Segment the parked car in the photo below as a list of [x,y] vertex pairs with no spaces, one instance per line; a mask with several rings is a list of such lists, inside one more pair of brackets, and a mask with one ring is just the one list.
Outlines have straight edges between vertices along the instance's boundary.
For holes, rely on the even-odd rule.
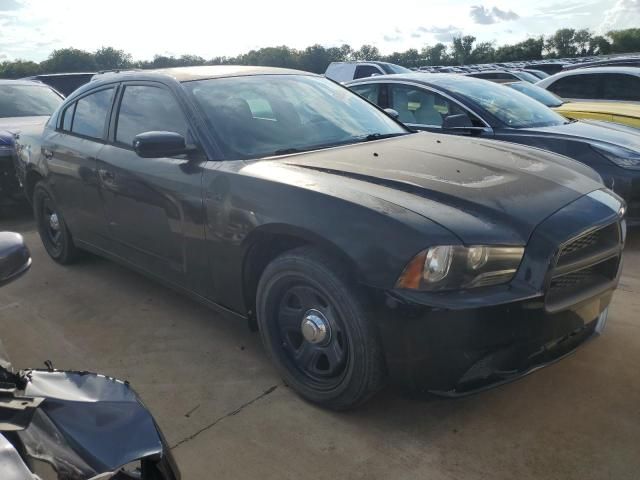
[[402,73],[408,73],[412,71],[401,66],[385,62],[373,61],[355,61],[353,62],[334,62],[330,63],[325,72],[326,77],[338,82],[342,83],[356,79],[378,75]]
[[27,196],[32,199],[38,230],[47,252],[57,263],[70,264],[81,249],[121,262],[234,317],[257,323],[265,348],[289,386],[307,400],[335,409],[354,407],[371,396],[388,379],[406,388],[459,396],[522,376],[560,357],[602,329],[619,275],[624,236],[624,202],[602,185],[596,173],[585,165],[543,150],[489,140],[413,132],[364,99],[322,76],[276,68],[217,66],[108,74],[79,89],[53,114],[42,134],[22,134],[17,144]]
[[498,83],[502,83],[518,81],[525,81],[531,83],[535,83],[541,79],[532,74],[522,71],[493,70],[493,71],[474,72],[465,74],[465,75],[476,78],[484,79]]
[[561,72],[539,81],[537,85],[548,90],[566,100],[600,100],[613,101],[640,102],[640,69],[631,67],[594,67],[594,68],[570,70]]
[[552,75],[561,71],[562,71],[566,63],[560,62],[537,62],[528,64],[528,67],[531,68],[542,71],[550,75]]
[[70,73],[65,73],[43,74],[27,77],[23,80],[33,80],[42,82],[52,87],[59,92],[66,96],[70,95],[74,91],[81,86],[89,82],[95,74],[95,72],[74,72]]
[[[3,480],[98,480],[180,480],[180,474],[170,450],[152,416],[127,382],[81,370],[71,371],[55,370],[49,361],[46,369],[26,369],[14,370],[0,340],[0,468]],[[11,232],[0,232],[0,287],[16,280],[28,270],[31,264],[31,257],[21,235]]]
[[570,65],[565,65],[563,70],[572,70],[580,68],[589,68],[609,66],[624,67],[640,67],[640,56],[626,56],[624,57],[610,58],[597,60]]
[[55,90],[39,82],[19,80],[0,80],[0,205],[16,200],[22,196],[22,191],[17,179],[13,161],[14,153],[14,134],[20,131],[24,126],[35,126],[41,129],[51,113],[62,103],[63,97]]
[[550,75],[549,74],[541,70],[534,69],[530,68],[524,68],[520,70],[531,74],[535,76],[539,79],[543,79],[548,77]]
[[597,120],[618,123],[636,128],[640,128],[640,105],[634,103],[614,102],[606,102],[596,101],[592,102],[582,101],[565,101],[549,91],[527,82],[515,82],[504,84],[539,101],[567,118],[574,119]]
[[640,224],[640,136],[636,129],[607,122],[570,121],[529,97],[511,88],[467,76],[436,74],[408,74],[364,79],[346,84],[353,90],[384,108],[392,108],[398,112],[400,120],[414,129],[494,139],[524,144],[545,149],[568,156],[596,170],[605,183],[629,203],[629,224]]

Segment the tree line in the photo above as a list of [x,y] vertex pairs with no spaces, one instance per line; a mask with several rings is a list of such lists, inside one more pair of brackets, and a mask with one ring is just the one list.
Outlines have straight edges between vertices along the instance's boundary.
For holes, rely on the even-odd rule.
[[134,61],[130,54],[112,47],[103,47],[93,52],[72,48],[55,49],[47,59],[39,63],[25,60],[5,61],[0,64],[0,78],[19,78],[44,73],[73,72],[134,68],[144,69],[183,66],[234,64],[245,65],[256,65],[291,68],[323,74],[330,61],[375,60],[390,62],[410,68],[429,65],[458,65],[533,60],[623,53],[640,52],[640,28],[610,31],[605,35],[595,35],[585,28],[580,30],[564,28],[547,37],[542,36],[509,45],[496,46],[494,42],[476,42],[476,37],[469,35],[454,37],[449,44],[441,43],[384,55],[373,45],[363,45],[357,50],[346,44],[339,47],[326,47],[316,44],[300,50],[283,46],[262,48],[232,57],[221,56],[208,59],[194,55],[170,56],[156,55],[152,60]]

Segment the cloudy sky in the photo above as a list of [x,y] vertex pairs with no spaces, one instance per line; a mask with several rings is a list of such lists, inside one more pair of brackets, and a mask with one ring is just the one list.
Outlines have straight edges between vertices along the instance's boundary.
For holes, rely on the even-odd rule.
[[498,44],[523,40],[530,36],[551,33],[561,27],[588,28],[598,33],[614,29],[640,26],[640,0],[404,0],[400,1],[362,0],[323,0],[312,2],[301,0],[240,0],[219,2],[202,0],[174,0],[170,2],[157,0],[0,0],[0,60],[18,58],[41,61],[54,49],[68,46],[88,50],[109,46],[126,50],[136,59],[151,59],[154,54],[178,55],[188,53],[208,58],[220,55],[233,55],[264,46],[285,45],[300,48],[316,43],[331,46],[347,43],[354,47],[373,43],[384,53],[450,40],[454,34],[472,34],[482,41],[494,41]]

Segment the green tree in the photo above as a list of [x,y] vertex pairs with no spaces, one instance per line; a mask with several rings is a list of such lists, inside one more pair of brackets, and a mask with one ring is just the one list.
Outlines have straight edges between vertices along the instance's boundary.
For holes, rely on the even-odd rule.
[[611,51],[614,53],[621,53],[640,52],[640,28],[630,28],[630,29],[611,31],[606,34],[611,40]]
[[470,57],[470,61],[473,63],[491,63],[495,61],[496,50],[492,42],[483,42],[476,45],[472,51]]
[[468,35],[466,36],[462,36],[454,37],[452,44],[453,51],[453,55],[455,59],[458,64],[463,65],[467,64],[471,58],[471,54],[476,37]]
[[94,54],[86,51],[73,48],[55,49],[46,60],[41,63],[41,70],[48,73],[94,71],[98,68],[95,59]]
[[422,50],[422,56],[425,60],[426,65],[436,66],[441,65],[448,65],[451,61],[447,53],[447,47],[442,43],[438,43],[433,46],[425,46]]
[[379,60],[381,55],[377,47],[370,45],[362,45],[359,50],[353,52],[352,56],[354,60],[366,61],[367,60],[371,61],[375,60]]
[[582,29],[575,32],[574,36],[573,41],[577,50],[577,54],[583,56],[589,55],[589,46],[592,39],[592,36],[588,29]]
[[575,42],[575,36],[576,32],[575,29],[564,28],[556,31],[552,36],[548,38],[545,44],[545,48],[549,53],[552,56],[563,58],[564,57],[572,57],[577,55],[578,51]]
[[122,50],[118,50],[112,47],[102,47],[94,52],[94,58],[98,70],[109,70],[130,68],[132,64],[132,56]]
[[35,75],[40,73],[40,64],[31,61],[17,60],[12,62],[6,61],[0,64],[0,78],[16,79]]
[[612,49],[611,43],[608,39],[603,36],[593,36],[589,42],[589,55],[605,55],[611,53]]

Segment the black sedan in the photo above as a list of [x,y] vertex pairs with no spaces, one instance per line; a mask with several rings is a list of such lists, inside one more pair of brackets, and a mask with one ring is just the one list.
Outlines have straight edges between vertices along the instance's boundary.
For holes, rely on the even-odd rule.
[[401,121],[415,129],[459,135],[488,138],[523,144],[548,150],[570,157],[591,167],[601,176],[605,184],[628,202],[628,221],[630,225],[640,225],[640,136],[637,129],[607,122],[569,120],[515,89],[482,80],[457,75],[417,74],[381,76],[349,82],[349,88],[384,108],[393,108],[398,114]]
[[186,293],[205,304],[257,325],[266,349],[288,384],[306,399],[337,410],[352,407],[369,398],[388,379],[409,388],[459,396],[515,378],[559,358],[602,329],[619,275],[624,237],[624,202],[603,186],[592,170],[555,154],[523,146],[480,139],[410,132],[406,127],[344,87],[322,77],[290,70],[225,66],[107,74],[78,89],[52,116],[42,134],[21,134],[17,147],[27,195],[32,200],[40,236],[49,255],[60,264],[71,263],[82,249],[121,262]]

